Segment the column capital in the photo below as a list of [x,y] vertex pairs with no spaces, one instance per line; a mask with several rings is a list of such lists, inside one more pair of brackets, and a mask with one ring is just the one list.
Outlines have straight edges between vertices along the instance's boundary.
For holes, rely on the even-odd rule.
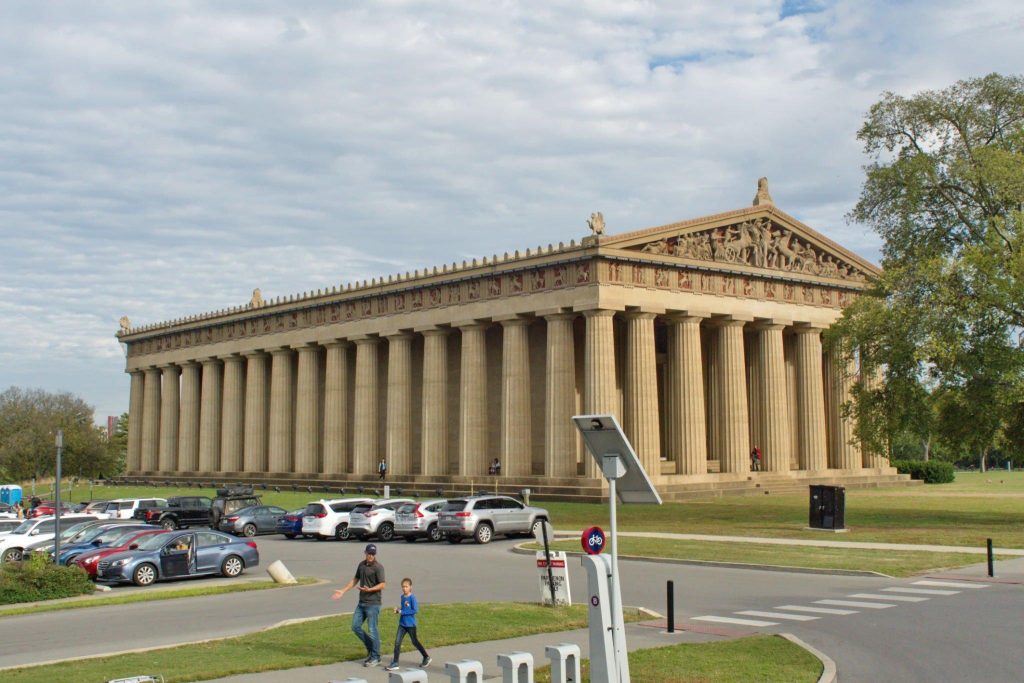
[[159,369],[164,370],[176,369],[180,370],[181,369],[179,365],[175,363],[165,363],[157,366]]
[[381,340],[379,336],[359,335],[349,339],[357,346],[378,345]]
[[627,320],[653,320],[657,317],[658,313],[642,310],[628,310],[622,314],[622,317]]
[[605,308],[591,308],[585,309],[573,308],[583,314],[585,318],[589,319],[592,318],[613,317],[616,313],[620,313],[621,311]]
[[495,322],[499,322],[504,327],[514,327],[527,326],[532,322],[531,319],[519,316],[502,316],[504,317],[494,318]]
[[713,315],[708,321],[709,326],[718,327],[741,327],[753,321],[752,316],[730,314],[726,315]]
[[408,340],[413,338],[415,335],[407,330],[400,330],[402,331],[392,332],[381,336],[389,342],[404,340]]
[[219,356],[217,358],[225,363],[230,361],[239,362],[243,360],[241,353],[232,353]]
[[344,339],[335,339],[323,343],[322,345],[326,348],[330,349],[333,348],[346,348],[352,344],[349,341]]
[[432,337],[445,336],[451,333],[451,329],[446,327],[434,326],[426,326],[424,327],[416,328],[415,332],[425,337]]
[[286,355],[290,355],[293,351],[292,347],[288,346],[284,346],[280,347],[276,347],[267,349],[267,350],[271,355],[276,357]]
[[488,320],[475,320],[461,321],[452,323],[452,327],[463,331],[472,330],[484,330],[491,326],[492,323]]
[[319,349],[320,345],[314,341],[307,342],[303,342],[291,345],[290,348],[300,353],[305,352],[315,351]]
[[677,324],[692,323],[699,323],[710,318],[711,313],[704,311],[683,310],[685,311],[669,311],[664,317],[668,322]]
[[757,319],[750,325],[750,329],[755,331],[770,330],[779,330],[793,326],[793,321],[786,319],[767,318],[763,319]]
[[828,327],[824,325],[812,323],[797,323],[791,328],[795,334],[821,334]]
[[578,314],[573,312],[558,311],[560,312],[552,312],[540,313],[538,314],[547,321],[557,321],[574,320]]
[[241,351],[240,355],[247,358],[262,357],[266,355],[265,351],[261,349],[253,349],[255,350]]

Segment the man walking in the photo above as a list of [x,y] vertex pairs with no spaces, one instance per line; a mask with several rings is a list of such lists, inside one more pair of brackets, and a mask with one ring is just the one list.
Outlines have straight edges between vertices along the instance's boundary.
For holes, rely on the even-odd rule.
[[[380,640],[378,628],[378,619],[382,601],[382,592],[385,586],[385,572],[383,567],[376,559],[377,549],[374,544],[369,544],[364,548],[365,559],[358,564],[353,578],[343,587],[333,593],[332,599],[340,600],[348,590],[358,586],[359,599],[352,618],[352,630],[367,649],[367,657],[363,665],[369,667],[380,665]],[[365,621],[369,633],[362,628]]]

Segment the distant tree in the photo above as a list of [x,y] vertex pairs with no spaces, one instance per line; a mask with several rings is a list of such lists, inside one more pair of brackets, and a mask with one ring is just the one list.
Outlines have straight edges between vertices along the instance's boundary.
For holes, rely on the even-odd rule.
[[[883,273],[869,293],[850,306],[829,336],[848,356],[862,360],[861,381],[855,386],[852,412],[859,418],[858,435],[867,447],[890,446],[901,435],[929,425],[952,450],[973,452],[983,467],[986,454],[1002,442],[1024,403],[1024,357],[1020,337],[1024,319],[1024,78],[994,74],[960,82],[944,90],[922,92],[908,98],[888,92],[872,107],[858,135],[874,160],[866,169],[866,181],[851,218],[871,226],[883,239]],[[876,368],[885,368],[885,382],[878,386],[866,380]]]

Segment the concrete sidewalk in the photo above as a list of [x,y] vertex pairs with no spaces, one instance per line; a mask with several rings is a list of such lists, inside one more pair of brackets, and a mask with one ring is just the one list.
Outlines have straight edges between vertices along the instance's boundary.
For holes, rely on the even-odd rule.
[[[494,641],[489,641],[433,648],[424,642],[433,661],[426,670],[432,679],[447,680],[444,663],[465,659],[476,660],[483,664],[485,681],[501,680],[501,672],[496,663],[496,655],[519,651],[529,652],[533,655],[535,668],[549,664],[545,651],[546,646],[568,643],[579,645],[582,659],[589,658],[588,630],[565,631]],[[388,681],[388,673],[382,669],[390,660],[389,645],[393,646],[393,638],[382,633],[382,666],[365,668],[360,662],[343,662],[334,664],[227,677],[214,680],[225,683],[280,683],[344,681],[350,677],[363,678],[369,681]],[[626,624],[627,644],[630,651],[670,645],[685,642],[703,642],[731,637],[739,634],[719,635],[680,630],[670,635],[664,631],[664,621]],[[403,668],[418,668],[419,654],[414,651],[402,653]],[[338,638],[354,638],[349,629],[338,632]]]

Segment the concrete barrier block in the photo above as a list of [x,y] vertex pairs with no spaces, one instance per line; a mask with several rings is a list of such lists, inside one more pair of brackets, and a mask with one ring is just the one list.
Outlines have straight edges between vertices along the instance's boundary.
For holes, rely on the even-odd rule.
[[451,683],[482,683],[483,679],[483,667],[481,662],[474,660],[460,660],[455,662],[449,662],[445,663],[445,671],[449,674]]
[[501,654],[497,656],[497,662],[502,671],[502,679],[503,683],[534,683],[534,667],[533,658],[530,653],[517,651],[506,654]]
[[295,578],[281,561],[277,560],[267,567],[267,572],[275,582],[282,584],[295,584],[298,582]]
[[389,672],[388,683],[428,683],[427,672],[421,669],[410,669],[403,671]]
[[545,653],[551,664],[551,683],[580,683],[581,679],[580,666],[580,658],[581,652],[579,646],[567,642],[553,646],[545,647]]

